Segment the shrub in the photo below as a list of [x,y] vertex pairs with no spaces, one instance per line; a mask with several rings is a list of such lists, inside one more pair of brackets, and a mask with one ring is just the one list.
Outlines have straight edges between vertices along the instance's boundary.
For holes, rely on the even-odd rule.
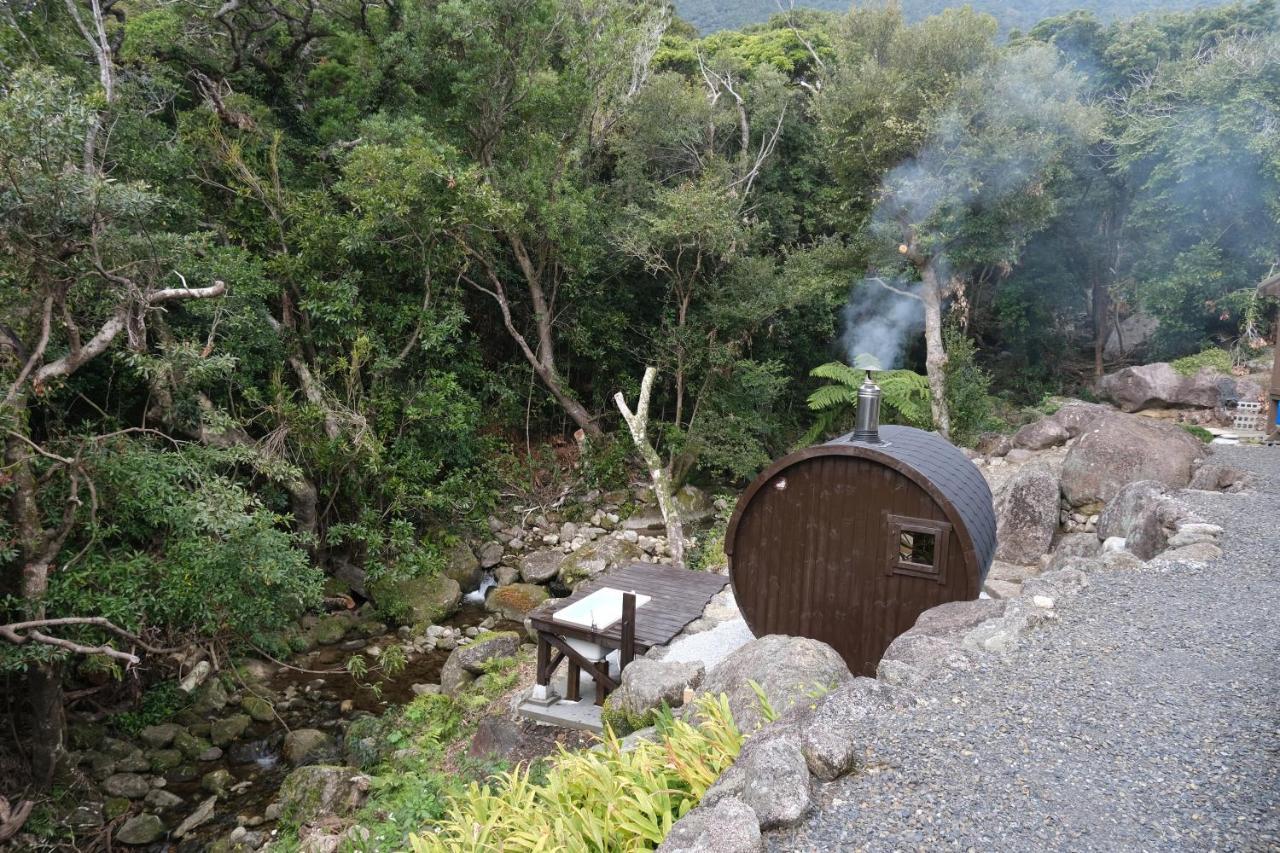
[[1225,350],[1214,347],[1210,347],[1196,354],[1177,359],[1170,363],[1172,368],[1181,375],[1192,376],[1196,374],[1202,369],[1207,367],[1219,373],[1229,373],[1233,365],[1231,354]]
[[663,840],[675,822],[694,807],[708,788],[738,755],[744,740],[733,721],[726,697],[703,697],[698,704],[700,721],[696,727],[665,713],[659,721],[659,741],[644,741],[626,752],[615,734],[608,732],[597,748],[576,752],[564,750],[550,760],[544,783],[534,782],[529,771],[521,768],[499,775],[488,785],[471,784],[464,794],[451,800],[448,817],[440,823],[436,832],[410,837],[414,853],[434,851],[527,851],[556,850],[629,851],[651,849]]
[[955,444],[970,445],[978,434],[994,426],[994,408],[990,393],[990,375],[977,364],[975,347],[971,339],[956,324],[948,323],[944,330],[944,341],[947,354],[945,373],[946,398],[951,418],[951,439]]
[[1182,423],[1178,425],[1183,429],[1190,434],[1205,443],[1210,443],[1214,436],[1206,429],[1198,425]]

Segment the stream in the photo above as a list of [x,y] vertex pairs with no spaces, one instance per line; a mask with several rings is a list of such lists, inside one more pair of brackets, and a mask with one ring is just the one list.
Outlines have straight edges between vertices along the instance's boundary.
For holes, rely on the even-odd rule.
[[[278,722],[253,721],[241,737],[226,746],[218,760],[198,762],[192,774],[179,768],[167,775],[166,791],[183,798],[185,804],[171,814],[172,826],[194,810],[212,794],[202,788],[202,778],[219,769],[230,775],[226,798],[219,798],[213,817],[175,844],[178,851],[200,851],[241,824],[270,831],[273,825],[263,820],[267,807],[277,799],[278,789],[293,768],[282,754],[286,732],[299,729],[318,729],[333,737],[333,746],[321,763],[342,762],[342,739],[349,722],[362,713],[380,715],[395,706],[413,701],[415,684],[437,683],[443,666],[452,650],[443,648],[409,654],[406,666],[393,679],[377,680],[379,691],[358,683],[345,672],[345,660],[369,647],[387,648],[404,642],[394,630],[368,638],[359,650],[351,648],[349,643],[320,647],[288,661],[295,669],[280,667],[260,683],[266,696],[274,697]],[[437,624],[462,630],[476,627],[493,616],[469,596],[457,613]],[[498,623],[494,630],[522,629],[513,623]],[[300,670],[336,670],[322,674]]]

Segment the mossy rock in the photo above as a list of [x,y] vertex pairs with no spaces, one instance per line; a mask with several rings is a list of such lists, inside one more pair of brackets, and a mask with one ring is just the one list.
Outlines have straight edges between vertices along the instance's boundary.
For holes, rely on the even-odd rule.
[[462,589],[457,580],[442,574],[390,582],[382,581],[371,585],[370,592],[380,612],[393,621],[414,624],[428,624],[441,621],[456,612],[462,598]]
[[157,749],[147,753],[150,770],[155,773],[162,774],[180,765],[185,757],[179,749]]
[[611,729],[615,736],[622,737],[653,725],[656,720],[656,711],[651,709],[641,714],[632,714],[626,709],[618,706],[613,702],[615,696],[611,695],[606,698],[601,711],[601,720],[606,729]]
[[458,541],[445,552],[445,565],[442,574],[458,583],[463,592],[469,592],[479,588],[483,575],[479,560],[468,544],[462,541]]
[[616,566],[642,559],[644,555],[638,544],[614,537],[609,537],[584,545],[581,549],[566,556],[561,565],[559,573],[560,582],[572,589],[582,582],[595,577]]
[[211,743],[206,739],[197,736],[184,729],[173,738],[173,747],[181,751],[184,756],[189,759],[195,759],[211,747]]
[[281,819],[290,824],[301,825],[323,816],[345,817],[354,813],[365,802],[372,780],[353,767],[329,765],[307,765],[294,770],[285,780],[280,789]]
[[331,615],[320,620],[311,630],[312,637],[319,645],[332,645],[342,641],[352,624],[351,620],[337,615]]
[[488,596],[485,603],[486,609],[510,621],[523,622],[526,615],[547,600],[550,596],[546,588],[535,584],[517,583],[493,590]]
[[264,698],[254,695],[244,696],[241,702],[241,709],[254,720],[260,722],[270,722],[274,720],[276,715],[272,703]]

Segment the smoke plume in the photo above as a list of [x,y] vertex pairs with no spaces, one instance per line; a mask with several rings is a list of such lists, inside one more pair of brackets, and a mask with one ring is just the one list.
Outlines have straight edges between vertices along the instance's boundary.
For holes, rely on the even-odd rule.
[[[892,291],[871,280],[864,280],[853,286],[849,302],[843,310],[843,329],[841,344],[848,363],[852,364],[857,354],[868,353],[875,356],[885,370],[898,368],[908,340],[923,330],[923,309],[919,300]],[[919,287],[908,284],[894,285],[908,291]]]

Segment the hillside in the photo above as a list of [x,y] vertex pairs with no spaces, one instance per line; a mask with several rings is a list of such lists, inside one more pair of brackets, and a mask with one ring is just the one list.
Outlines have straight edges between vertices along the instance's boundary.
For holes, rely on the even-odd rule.
[[[1130,17],[1147,12],[1174,11],[1215,4],[1189,0],[1041,0],[1014,3],[1008,0],[971,0],[968,5],[993,15],[1000,21],[1003,30],[1017,29],[1026,30],[1040,20],[1078,9],[1090,10],[1102,20]],[[733,29],[766,20],[780,8],[775,0],[676,0],[675,5],[681,16],[693,24],[704,34],[723,29]],[[952,6],[963,5],[957,0],[901,0],[906,19],[913,22]],[[828,11],[844,12],[853,4],[847,0],[803,0],[796,5]]]

